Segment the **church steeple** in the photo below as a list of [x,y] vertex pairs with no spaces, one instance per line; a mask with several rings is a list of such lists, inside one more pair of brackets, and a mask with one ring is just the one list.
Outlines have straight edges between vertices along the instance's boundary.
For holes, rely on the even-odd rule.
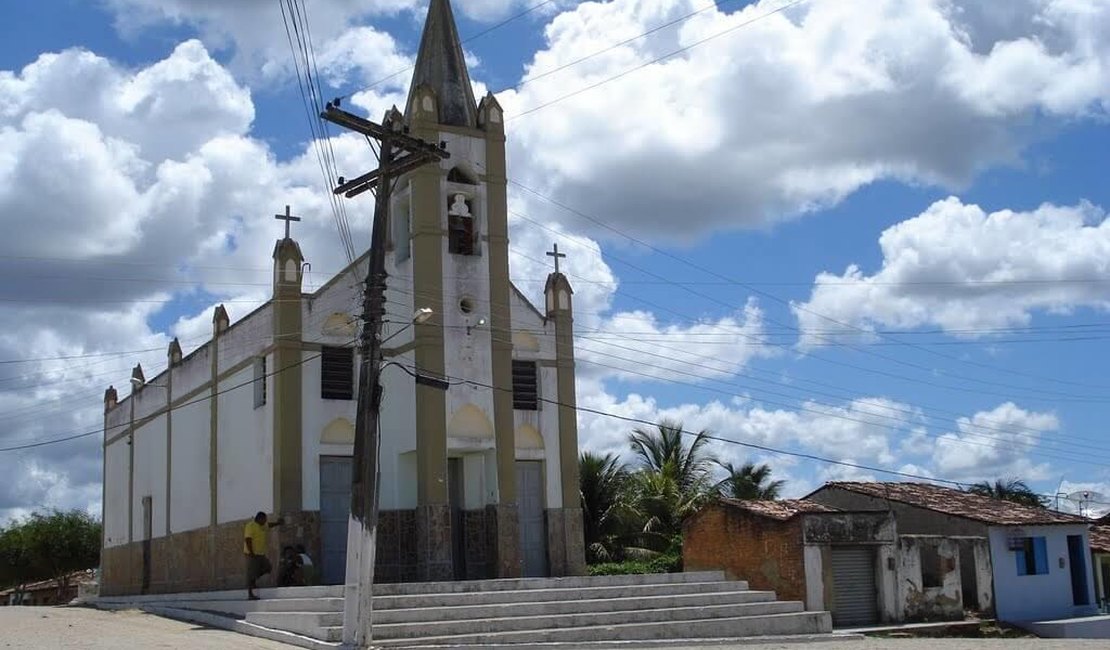
[[449,0],[431,0],[406,104],[406,119],[412,119],[414,109],[413,104],[418,89],[423,87],[434,92],[439,124],[452,126],[477,128],[477,107],[458,34]]

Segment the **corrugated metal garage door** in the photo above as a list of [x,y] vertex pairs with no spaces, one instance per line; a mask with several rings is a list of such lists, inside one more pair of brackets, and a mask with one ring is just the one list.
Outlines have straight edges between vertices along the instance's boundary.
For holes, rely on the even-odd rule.
[[877,591],[875,581],[875,550],[866,546],[846,546],[832,548],[832,568],[834,588],[834,604],[832,615],[834,625],[840,626],[870,624],[878,622],[877,601]]

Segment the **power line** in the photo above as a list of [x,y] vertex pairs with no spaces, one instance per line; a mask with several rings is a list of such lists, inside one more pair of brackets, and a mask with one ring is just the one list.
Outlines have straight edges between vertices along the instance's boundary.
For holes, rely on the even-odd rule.
[[505,121],[511,121],[534,113],[543,109],[622,78],[632,73],[697,47],[722,36],[726,35],[807,1],[808,0],[794,0],[794,1],[740,23],[651,60],[647,61],[627,70],[561,96],[555,99],[535,106],[508,117]]
[[[0,452],[5,452],[29,449],[66,442],[100,433],[104,433],[107,438],[107,431],[118,429],[124,429],[132,427],[134,423],[128,421],[127,423],[100,428],[59,438],[0,448]],[[160,413],[168,413],[209,400],[237,389],[254,384],[258,381],[255,377],[235,385],[199,396],[191,400],[175,406],[170,405]],[[268,378],[304,364],[321,357],[322,352],[305,358],[263,375]],[[351,340],[343,345],[348,345],[355,342]],[[133,394],[124,399],[131,399]],[[122,401],[118,404],[122,405]]]
[[[833,459],[815,454],[787,450],[766,445],[727,438],[703,432],[693,432],[681,428],[681,434],[695,437],[701,435],[705,438],[723,443],[757,450],[781,456],[788,456],[828,464],[875,472],[929,482],[947,484],[962,489],[968,482],[891,469],[879,466],[867,465],[850,461]],[[581,413],[587,413],[640,425],[659,427],[664,423],[619,414],[575,404],[568,404],[555,400],[537,396],[539,401],[557,406],[564,406]],[[496,391],[511,392],[511,388],[499,387],[479,381],[447,375],[443,377],[458,384],[467,384]],[[1043,497],[1051,498],[1056,495],[1038,494]],[[409,365],[410,370],[417,372],[418,368]]]
[[[546,5],[551,4],[555,0],[544,0],[529,7],[522,11],[500,22],[461,40],[459,44],[465,44],[481,38],[488,34],[530,14]],[[346,99],[357,93],[372,89],[386,82],[414,69],[415,66],[408,66],[366,85],[338,97],[339,101]]]
[[[751,292],[791,308],[795,307],[794,303],[769,292],[726,276],[686,258],[656,247],[617,228],[600,219],[543,194],[511,178],[508,182],[566,211],[581,217],[652,251],[684,264],[701,272],[728,281],[732,281]],[[1019,375],[1038,380],[1089,388],[1090,384],[1042,376],[1013,369],[1006,369],[945,354],[919,346],[912,342],[905,342],[888,334],[881,334],[840,321],[808,309],[799,308],[836,325],[866,335],[877,335],[884,339],[925,351],[936,356],[1010,375]],[[933,369],[861,348],[845,344],[845,347],[901,365],[909,366],[931,374]],[[997,382],[965,376],[949,372],[950,376],[972,382],[1020,390],[1029,389],[1004,382]],[[736,306],[687,287],[680,287],[693,294],[734,309]],[[669,279],[611,255],[610,258],[664,281]],[[527,217],[514,213],[518,217],[565,237],[565,235]],[[801,335],[804,331],[799,328],[767,319],[768,321],[797,332]],[[1067,396],[1059,392],[1038,389],[1047,394]],[[831,337],[818,337],[827,340]]]

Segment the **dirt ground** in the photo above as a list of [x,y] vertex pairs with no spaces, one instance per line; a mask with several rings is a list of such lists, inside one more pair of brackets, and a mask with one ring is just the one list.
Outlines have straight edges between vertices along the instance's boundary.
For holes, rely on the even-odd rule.
[[[226,631],[207,628],[134,611],[110,612],[84,608],[0,607],[0,648],[76,648],[94,650],[120,650],[134,648],[179,648],[193,650],[289,650],[292,646]],[[1089,650],[1110,648],[1110,641],[1105,640],[977,639],[863,639],[809,644],[815,650]],[[712,644],[699,647],[716,650],[798,650],[800,644]],[[648,644],[637,645],[637,650],[648,650]],[[667,645],[667,650],[674,650],[681,646]]]
[[0,648],[32,648],[36,649],[75,648],[94,650],[108,650],[174,648],[205,650],[289,650],[292,646],[222,630],[212,629],[134,611],[111,612],[79,607],[0,607]]

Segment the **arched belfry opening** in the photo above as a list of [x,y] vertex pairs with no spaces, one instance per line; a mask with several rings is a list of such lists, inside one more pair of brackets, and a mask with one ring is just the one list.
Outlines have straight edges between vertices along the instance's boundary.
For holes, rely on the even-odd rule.
[[447,178],[448,182],[467,185],[478,185],[479,182],[476,174],[475,174],[461,165],[457,165],[448,172]]

